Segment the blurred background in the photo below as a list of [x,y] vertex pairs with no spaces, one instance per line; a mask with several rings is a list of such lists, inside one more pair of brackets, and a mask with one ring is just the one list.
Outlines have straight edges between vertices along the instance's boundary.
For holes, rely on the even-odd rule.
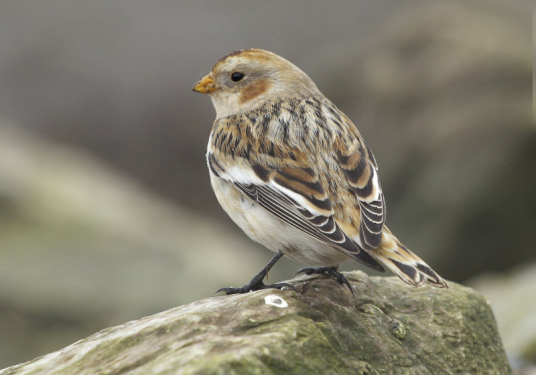
[[[536,169],[536,131],[532,109],[532,5],[530,1],[468,0],[451,1],[391,0],[262,2],[187,0],[128,1],[4,0],[0,3],[0,369],[61,348],[102,329],[209,296],[220,287],[244,285],[274,255],[250,241],[223,212],[212,193],[204,155],[215,112],[209,98],[189,91],[219,58],[235,50],[253,47],[270,50],[290,60],[311,76],[322,92],[354,121],[377,157],[388,206],[388,225],[398,238],[447,279],[476,288],[491,300],[507,352],[519,373],[529,373],[530,363],[536,363]],[[301,264],[283,259],[270,274],[270,282],[292,278]],[[349,262],[342,269],[363,269],[359,264]]]

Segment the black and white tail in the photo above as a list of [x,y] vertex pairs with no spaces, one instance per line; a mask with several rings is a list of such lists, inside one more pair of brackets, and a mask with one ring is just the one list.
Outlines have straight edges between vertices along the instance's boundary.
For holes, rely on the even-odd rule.
[[442,278],[429,266],[415,254],[408,249],[384,226],[380,247],[369,250],[368,253],[381,264],[388,268],[405,282],[410,285],[420,287],[427,283],[439,288],[448,288],[447,282]]

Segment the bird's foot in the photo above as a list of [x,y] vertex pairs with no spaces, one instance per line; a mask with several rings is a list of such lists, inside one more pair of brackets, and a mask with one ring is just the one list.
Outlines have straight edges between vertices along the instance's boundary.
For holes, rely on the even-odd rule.
[[296,291],[296,290],[292,285],[285,283],[268,284],[268,285],[264,284],[261,280],[255,280],[255,278],[243,286],[239,288],[230,287],[224,288],[220,288],[215,294],[220,292],[224,292],[228,295],[235,294],[241,294],[264,289],[281,289],[287,287]]
[[346,277],[342,273],[338,272],[338,266],[324,266],[322,267],[308,267],[302,268],[295,274],[297,275],[301,273],[305,273],[306,275],[317,274],[327,274],[335,277],[337,281],[341,284],[347,285],[351,292],[354,293],[350,284]]
[[219,289],[215,294],[220,292],[224,292],[228,295],[235,294],[241,294],[264,289],[282,289],[283,287],[287,287],[295,291],[297,290],[291,285],[286,283],[281,283],[271,284],[267,285],[263,283],[264,278],[267,276],[268,272],[279,259],[285,255],[281,252],[278,252],[262,270],[250,280],[247,284],[240,288],[236,288],[232,287],[224,288]]

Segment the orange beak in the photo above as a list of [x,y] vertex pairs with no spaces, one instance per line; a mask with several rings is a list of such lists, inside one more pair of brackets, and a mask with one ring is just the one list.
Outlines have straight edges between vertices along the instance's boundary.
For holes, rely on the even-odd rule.
[[216,90],[216,86],[210,74],[208,74],[199,81],[192,89],[194,91],[204,94],[209,94]]

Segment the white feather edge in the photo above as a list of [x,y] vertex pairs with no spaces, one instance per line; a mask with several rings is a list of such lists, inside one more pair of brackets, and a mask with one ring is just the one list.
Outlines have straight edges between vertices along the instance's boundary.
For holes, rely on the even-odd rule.
[[[319,211],[301,195],[290,190],[272,181],[266,182],[262,181],[255,173],[252,169],[248,169],[241,167],[235,166],[226,170],[220,177],[221,177],[231,183],[235,182],[247,185],[252,184],[258,186],[267,186],[289,197],[299,205],[299,208],[304,209],[317,216],[326,216],[325,213]],[[329,213],[333,215],[333,210]]]
[[358,196],[358,199],[363,202],[368,203],[372,203],[372,202],[380,200],[382,192],[378,177],[378,173],[376,171],[374,167],[371,163],[369,163],[373,174],[372,182],[373,186],[373,191],[376,193],[371,197],[373,198],[363,199]]

